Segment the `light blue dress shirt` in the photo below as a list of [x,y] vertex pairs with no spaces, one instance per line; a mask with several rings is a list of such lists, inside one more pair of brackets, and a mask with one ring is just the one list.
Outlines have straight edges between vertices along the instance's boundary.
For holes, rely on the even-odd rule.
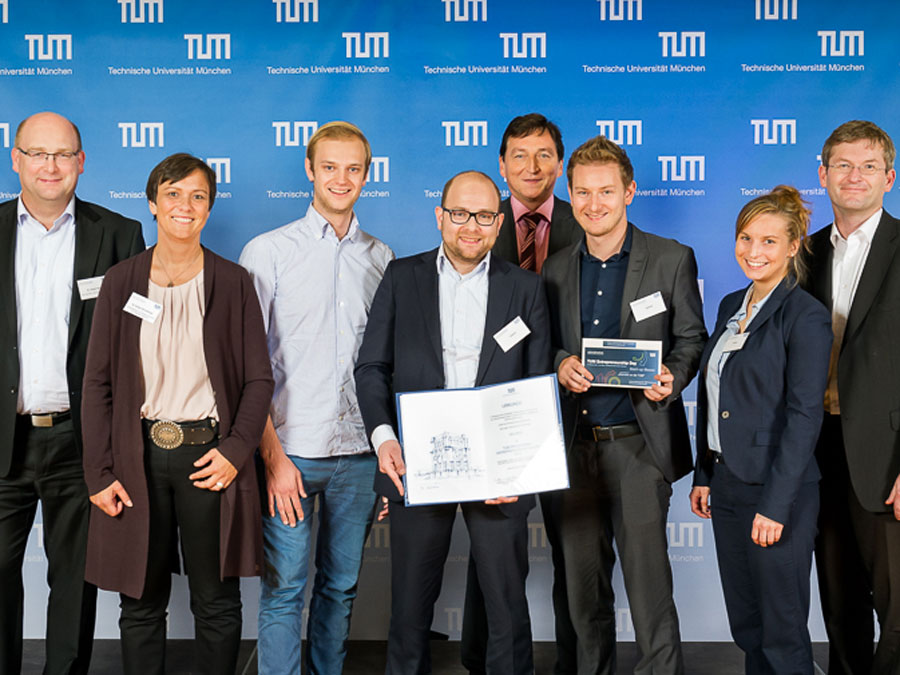
[[260,300],[275,383],[273,400],[270,411],[274,426],[286,454],[311,459],[369,452],[369,447],[357,401],[353,371],[373,297],[393,254],[388,246],[361,230],[354,213],[348,232],[340,241],[329,223],[310,204],[305,217],[252,239],[241,253],[240,262],[250,273]]
[[17,226],[15,250],[15,282],[20,373],[17,406],[17,413],[43,413],[69,411],[70,405],[66,366],[68,347],[68,331],[73,288],[75,243],[74,196],[49,230],[29,214],[20,197],[17,206]]
[[[710,356],[705,374],[708,404],[707,427],[707,437],[709,448],[715,452],[722,453],[718,425],[721,376],[724,366],[732,352],[724,350],[728,340],[740,332],[739,323],[747,316],[746,307],[753,289],[752,284],[748,289],[738,310],[726,323],[726,328],[716,343]],[[777,285],[766,296],[752,305],[752,313],[749,321],[745,326],[745,333],[749,333],[753,322]]]
[[[436,260],[439,292],[439,302],[442,354],[445,383],[445,389],[470,388],[475,385],[485,327],[489,285],[488,281],[491,253],[487,254],[472,271],[465,275],[461,275],[446,256],[442,245],[439,249]],[[377,450],[384,441],[397,440],[396,431],[386,423],[374,429],[371,437],[373,446]]]

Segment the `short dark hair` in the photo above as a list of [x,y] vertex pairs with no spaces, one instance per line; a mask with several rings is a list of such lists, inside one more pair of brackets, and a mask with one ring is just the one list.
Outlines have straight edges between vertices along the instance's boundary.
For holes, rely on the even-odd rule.
[[841,143],[850,143],[860,140],[865,140],[874,145],[879,144],[881,145],[886,166],[886,171],[892,169],[895,157],[895,148],[890,136],[873,122],[861,120],[853,120],[844,123],[834,130],[825,142],[821,155],[822,164],[828,168],[832,151],[835,146]]
[[442,193],[441,202],[442,207],[446,207],[446,196],[453,183],[459,178],[466,175],[474,175],[482,178],[492,186],[496,194],[497,198],[498,210],[502,198],[499,189],[494,181],[486,174],[480,171],[472,170],[468,170],[456,174],[445,183]]
[[206,177],[209,189],[209,207],[212,208],[216,194],[216,172],[201,159],[187,153],[176,153],[167,157],[154,167],[148,178],[146,189],[147,200],[156,204],[158,188],[161,184],[178,182],[198,170]]
[[499,154],[502,159],[505,155],[509,138],[520,138],[535,134],[549,133],[555,144],[559,160],[562,161],[564,154],[564,147],[560,130],[556,124],[549,120],[544,115],[537,113],[531,113],[524,115],[518,116],[511,120],[504,132],[501,142]]
[[613,163],[618,165],[624,185],[626,188],[632,183],[634,175],[633,167],[624,149],[604,136],[600,135],[586,141],[574,151],[570,157],[566,170],[568,185],[572,188],[572,178],[574,167],[580,165],[592,165]]

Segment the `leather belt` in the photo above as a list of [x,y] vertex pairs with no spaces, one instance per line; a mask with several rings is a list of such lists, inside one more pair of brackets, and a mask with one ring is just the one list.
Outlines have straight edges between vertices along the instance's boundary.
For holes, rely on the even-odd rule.
[[613,441],[640,434],[641,432],[640,426],[635,422],[630,423],[606,426],[595,426],[579,425],[576,429],[576,436],[579,440],[592,442]]
[[30,414],[18,415],[23,421],[27,421],[31,427],[35,427],[48,428],[71,419],[71,411],[64,411],[58,412],[42,414]]
[[204,420],[184,422],[175,422],[168,420],[142,420],[145,432],[152,442],[160,449],[173,450],[183,446],[195,446],[208,444],[218,437],[218,422],[211,417]]

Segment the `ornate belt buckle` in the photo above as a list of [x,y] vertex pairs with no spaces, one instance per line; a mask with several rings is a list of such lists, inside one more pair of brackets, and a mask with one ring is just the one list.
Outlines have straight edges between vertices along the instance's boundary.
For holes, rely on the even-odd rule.
[[152,441],[159,447],[167,450],[171,450],[179,447],[184,441],[184,433],[181,427],[177,424],[171,421],[165,420],[158,420],[150,427],[150,436]]

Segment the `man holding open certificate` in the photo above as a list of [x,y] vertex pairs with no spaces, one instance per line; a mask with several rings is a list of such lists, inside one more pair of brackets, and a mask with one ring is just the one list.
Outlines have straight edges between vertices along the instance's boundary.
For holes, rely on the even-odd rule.
[[[489,177],[477,172],[462,172],[447,183],[435,213],[443,244],[439,249],[391,262],[374,297],[355,372],[361,414],[380,462],[375,491],[390,498],[392,586],[392,606],[386,674],[430,672],[429,633],[459,500],[477,497],[456,493],[452,503],[405,504],[402,476],[409,473],[397,435],[396,393],[469,388],[509,382],[509,388],[460,393],[499,397],[493,416],[511,434],[548,432],[547,426],[536,425],[515,412],[526,407],[555,407],[555,392],[545,379],[521,380],[550,372],[550,343],[546,299],[540,277],[489,254],[502,224],[499,191]],[[547,451],[531,437],[518,444],[505,441],[498,448],[508,461],[500,481],[509,489],[461,503],[471,542],[471,553],[486,601],[488,624],[486,672],[501,675],[523,675],[533,673],[532,642],[525,587],[528,569],[526,516],[535,503],[534,496],[520,491],[536,489],[532,483],[518,482],[528,473],[526,457]],[[432,463],[420,472],[419,483],[439,486],[452,477],[487,474],[488,466],[475,457],[473,443],[479,442],[471,431],[481,410],[466,413],[457,401],[445,405],[448,415],[434,414],[434,407],[411,396],[400,406],[413,405],[401,414],[414,425],[405,425],[407,433],[423,437]],[[552,434],[559,436],[558,423],[550,425],[547,447],[552,455]],[[426,489],[425,503],[441,501],[440,489],[430,498]],[[466,426],[457,425],[460,413],[470,417]]]
[[706,338],[692,250],[675,241],[645,233],[627,221],[626,209],[636,193],[632,165],[623,149],[600,135],[584,143],[569,158],[567,176],[573,212],[585,235],[582,241],[550,257],[543,268],[551,317],[555,367],[564,392],[563,411],[569,445],[570,489],[562,492],[559,532],[563,550],[570,614],[577,636],[578,674],[615,673],[616,625],[611,577],[618,551],[641,660],[634,672],[674,675],[684,672],[665,530],[672,483],[693,468],[688,428],[679,394],[695,375]]

